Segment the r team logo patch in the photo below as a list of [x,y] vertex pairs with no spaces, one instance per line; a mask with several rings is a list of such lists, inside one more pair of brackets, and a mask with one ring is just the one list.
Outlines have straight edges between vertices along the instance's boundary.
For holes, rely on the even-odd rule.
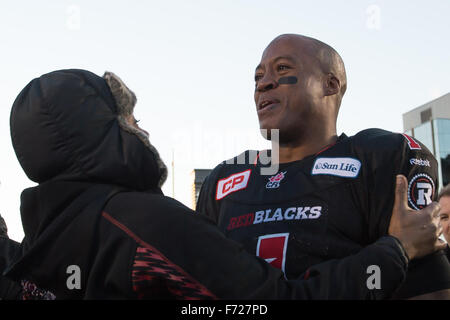
[[242,172],[234,174],[226,178],[219,180],[217,184],[216,196],[216,200],[219,200],[225,197],[229,194],[246,188],[248,183],[251,172],[251,168]]
[[428,174],[421,173],[414,176],[409,183],[408,190],[408,199],[409,203],[414,209],[418,210],[422,209],[431,203],[434,196],[435,190],[435,186],[433,180]]

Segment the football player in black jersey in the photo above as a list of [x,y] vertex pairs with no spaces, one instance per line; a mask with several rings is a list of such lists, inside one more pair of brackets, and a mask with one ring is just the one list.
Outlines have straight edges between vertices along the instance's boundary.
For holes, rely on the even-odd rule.
[[[437,162],[424,145],[409,136],[376,129],[365,130],[351,137],[336,134],[336,124],[339,108],[347,86],[345,67],[340,55],[328,45],[315,39],[299,35],[287,34],[275,38],[265,50],[255,72],[255,103],[261,129],[266,130],[268,139],[272,140],[273,159],[269,163],[270,153],[248,151],[217,166],[205,181],[198,200],[197,211],[213,219],[226,236],[243,244],[246,250],[264,259],[269,263],[283,270],[286,278],[325,276],[313,272],[313,265],[332,259],[339,259],[354,255],[384,235],[391,234],[403,226],[389,225],[394,202],[395,179],[397,175],[405,175],[409,207],[416,210],[424,208],[435,199],[437,185]],[[433,254],[423,257],[419,254],[411,254],[415,259],[410,263],[406,280],[390,298],[450,298],[450,265],[441,249]],[[389,271],[367,266],[363,258],[355,262],[368,274],[379,272],[382,284],[366,285],[373,291],[384,285],[389,277]],[[341,282],[333,285],[342,286],[342,298],[345,298],[345,286],[355,274],[342,269],[335,272],[342,272]],[[274,136],[274,129],[278,129],[279,137]],[[439,242],[436,247],[445,248]]]

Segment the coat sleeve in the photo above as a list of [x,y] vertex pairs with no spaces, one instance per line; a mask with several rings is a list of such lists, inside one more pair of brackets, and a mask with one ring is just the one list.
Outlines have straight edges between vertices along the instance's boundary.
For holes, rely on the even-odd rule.
[[[153,195],[131,197],[125,194],[111,201],[107,208],[110,218],[121,222],[115,224],[124,228],[125,233],[137,241],[139,245],[132,274],[139,276],[133,279],[135,286],[139,291],[137,296],[142,298],[155,297],[155,291],[174,293],[177,298],[184,299],[198,298],[241,299],[383,299],[388,298],[404,279],[408,262],[402,247],[394,237],[384,237],[356,254],[339,260],[331,260],[310,268],[306,274],[294,280],[286,280],[281,270],[271,266],[262,259],[247,252],[241,244],[225,237],[212,220],[202,215],[194,215],[191,210],[174,199]],[[146,217],[152,223],[142,223],[142,217]]]
[[12,240],[5,236],[0,236],[0,300],[13,300],[20,299],[22,288],[19,283],[15,282],[10,279],[3,276],[3,271],[4,271],[19,248],[19,243]]

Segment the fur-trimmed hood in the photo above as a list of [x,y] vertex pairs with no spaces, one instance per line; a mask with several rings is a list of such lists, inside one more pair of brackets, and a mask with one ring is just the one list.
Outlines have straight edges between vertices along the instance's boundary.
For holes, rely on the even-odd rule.
[[31,81],[22,91],[13,104],[10,121],[12,142],[20,164],[29,178],[37,183],[41,183],[52,180],[79,181],[114,184],[142,191],[162,186],[167,176],[167,170],[157,151],[151,144],[145,133],[127,124],[125,120],[133,111],[136,101],[136,95],[116,76],[110,72],[106,72],[103,78],[84,70],[71,69],[52,72]]

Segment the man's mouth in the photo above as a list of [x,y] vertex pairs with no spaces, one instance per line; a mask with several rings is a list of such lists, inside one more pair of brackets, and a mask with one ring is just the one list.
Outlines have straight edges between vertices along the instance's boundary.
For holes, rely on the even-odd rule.
[[260,111],[267,108],[279,103],[279,100],[275,99],[268,99],[261,101],[258,105],[258,111]]

